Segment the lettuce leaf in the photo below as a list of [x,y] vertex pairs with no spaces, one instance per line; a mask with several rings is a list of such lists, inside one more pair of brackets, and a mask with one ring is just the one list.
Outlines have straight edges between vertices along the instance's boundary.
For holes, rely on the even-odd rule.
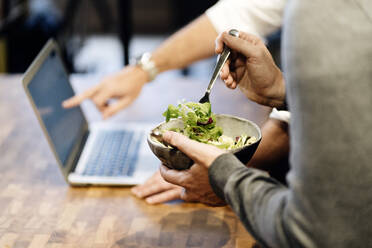
[[222,149],[231,149],[240,147],[245,145],[250,137],[244,135],[233,138],[225,136],[221,127],[216,126],[216,119],[211,110],[211,104],[209,103],[182,102],[176,106],[170,104],[167,109],[163,114],[167,122],[172,119],[178,118],[182,118],[184,126],[184,129],[172,128],[169,130],[179,132],[190,138],[199,142],[210,144],[214,145]]
[[167,122],[171,119],[178,118],[182,118],[184,124],[184,128],[181,132],[189,138],[203,143],[207,143],[211,141],[217,141],[220,136],[222,135],[223,131],[221,127],[216,126],[216,119],[214,115],[211,110],[211,105],[209,102],[205,103],[185,102],[186,103],[181,103],[176,106],[170,104],[167,109],[163,114]]

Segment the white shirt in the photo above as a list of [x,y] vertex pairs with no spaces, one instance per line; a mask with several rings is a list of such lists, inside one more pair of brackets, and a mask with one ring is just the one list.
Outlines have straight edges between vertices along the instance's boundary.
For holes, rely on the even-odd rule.
[[[282,24],[284,10],[287,0],[221,0],[205,12],[207,16],[218,33],[234,28],[238,30],[256,35],[263,39],[268,35],[280,28]],[[274,108],[269,117],[289,123],[290,117],[290,113],[287,111],[279,111]]]
[[260,37],[263,39],[268,35],[281,27],[283,18],[284,9],[287,1],[285,0],[221,0],[206,11],[206,14],[218,33],[234,28]]

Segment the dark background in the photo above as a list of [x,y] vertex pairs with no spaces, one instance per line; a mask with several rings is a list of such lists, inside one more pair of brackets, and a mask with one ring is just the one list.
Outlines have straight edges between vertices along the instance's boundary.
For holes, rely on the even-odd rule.
[[[85,38],[93,34],[113,34],[118,36],[124,48],[124,59],[123,64],[128,62],[129,57],[128,46],[132,36],[136,34],[170,34],[200,15],[209,7],[214,4],[217,0],[158,0],[154,1],[146,0],[134,0],[130,1],[124,0],[0,0],[0,72],[15,73],[23,73],[49,38],[54,37],[61,47],[65,61],[70,71],[74,72],[72,61],[73,56],[80,48]],[[79,42],[73,42],[71,37],[79,37]]]

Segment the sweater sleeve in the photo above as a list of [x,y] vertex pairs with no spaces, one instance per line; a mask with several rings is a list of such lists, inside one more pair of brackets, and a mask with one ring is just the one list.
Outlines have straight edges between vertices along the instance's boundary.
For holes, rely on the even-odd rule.
[[209,170],[209,176],[210,182],[216,194],[227,202],[238,216],[246,228],[259,243],[266,247],[302,247],[299,243],[293,241],[292,237],[297,234],[289,230],[287,221],[288,219],[284,217],[287,205],[287,199],[290,191],[284,186],[271,177],[265,172],[244,166],[234,155],[228,153],[220,156],[214,161]]

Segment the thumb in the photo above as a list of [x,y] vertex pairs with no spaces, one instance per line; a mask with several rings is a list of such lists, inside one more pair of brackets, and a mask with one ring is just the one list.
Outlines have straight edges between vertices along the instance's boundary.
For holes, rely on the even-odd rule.
[[253,35],[242,32],[239,33],[239,37],[237,37],[230,35],[226,32],[221,33],[221,39],[225,45],[226,44],[231,49],[240,53],[247,57],[258,57],[258,53],[261,48],[259,47],[262,43],[262,41],[257,37]]
[[184,153],[196,163],[206,166],[209,166],[213,162],[216,157],[220,155],[224,152],[216,147],[198,142],[190,139],[183,135],[179,133],[170,131],[166,131],[163,135],[163,139],[167,142],[178,148],[178,149]]

